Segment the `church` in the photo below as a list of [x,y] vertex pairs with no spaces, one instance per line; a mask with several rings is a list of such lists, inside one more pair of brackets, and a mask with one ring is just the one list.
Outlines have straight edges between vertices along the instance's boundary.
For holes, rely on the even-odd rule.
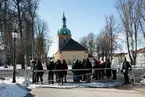
[[57,33],[58,39],[58,50],[55,54],[55,61],[59,59],[60,60],[66,60],[67,64],[72,64],[74,60],[78,59],[81,60],[88,58],[88,50],[76,41],[74,39],[73,40],[71,36],[72,36],[71,32],[67,27],[66,22],[66,18],[64,12],[63,14],[63,19],[62,17],[63,24],[62,28],[60,30],[59,29]]

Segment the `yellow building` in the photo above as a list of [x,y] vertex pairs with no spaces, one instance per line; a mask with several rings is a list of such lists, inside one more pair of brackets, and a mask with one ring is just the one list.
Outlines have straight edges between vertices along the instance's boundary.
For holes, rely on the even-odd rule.
[[55,55],[55,62],[57,59],[61,60],[65,59],[68,64],[72,64],[73,61],[77,59],[81,60],[84,59],[88,58],[88,50],[73,39],[71,37],[71,31],[67,28],[66,23],[66,19],[64,13],[63,14],[63,19],[62,17],[63,23],[63,25],[61,29],[57,31],[59,32],[57,33],[58,37],[58,50]]

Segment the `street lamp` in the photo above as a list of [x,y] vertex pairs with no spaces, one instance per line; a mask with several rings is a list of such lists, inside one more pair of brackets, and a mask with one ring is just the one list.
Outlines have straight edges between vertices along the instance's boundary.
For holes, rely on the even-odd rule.
[[13,78],[12,83],[15,83],[16,81],[16,57],[15,59],[16,55],[16,46],[15,48],[16,44],[16,40],[18,36],[18,34],[17,30],[14,30],[12,33],[13,43],[14,47],[13,52]]

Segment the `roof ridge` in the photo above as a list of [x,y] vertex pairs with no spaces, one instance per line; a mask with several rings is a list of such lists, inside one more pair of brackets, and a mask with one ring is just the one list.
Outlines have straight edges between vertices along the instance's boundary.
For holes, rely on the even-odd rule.
[[[70,39],[58,50],[61,51],[72,51],[70,50],[74,51],[72,50],[77,51],[75,50],[81,51],[79,50],[83,51],[81,50],[88,50],[80,44],[78,42],[71,38],[72,39]],[[73,44],[69,44],[69,42],[71,43]]]
[[59,49],[59,51],[67,44],[70,39],[71,41],[71,38],[67,40],[66,43],[63,44]]

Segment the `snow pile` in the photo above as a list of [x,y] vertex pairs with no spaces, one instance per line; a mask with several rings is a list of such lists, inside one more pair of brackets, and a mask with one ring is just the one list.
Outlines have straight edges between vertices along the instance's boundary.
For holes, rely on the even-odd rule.
[[10,83],[12,82],[11,79],[7,79],[9,80],[0,80],[0,97],[22,97],[26,96],[26,94],[31,90],[29,89],[28,89],[22,85],[17,83]]
[[140,83],[145,84],[145,78],[141,80]]
[[66,89],[67,87],[67,89],[71,88],[75,88],[80,86],[73,84],[57,84],[43,85],[38,85],[34,84],[29,86],[31,87],[29,88],[55,88],[64,89],[62,88]]
[[123,82],[117,81],[101,81],[99,82],[85,83],[79,84],[80,87],[84,87],[97,88],[109,88],[119,86],[123,84]]
[[68,69],[72,69],[72,65],[68,65]]
[[123,84],[123,82],[115,81],[101,81],[99,82],[84,83],[71,83],[57,84],[43,85],[39,85],[33,84],[29,86],[32,88],[79,88],[77,87],[84,88],[109,88],[119,86]]

